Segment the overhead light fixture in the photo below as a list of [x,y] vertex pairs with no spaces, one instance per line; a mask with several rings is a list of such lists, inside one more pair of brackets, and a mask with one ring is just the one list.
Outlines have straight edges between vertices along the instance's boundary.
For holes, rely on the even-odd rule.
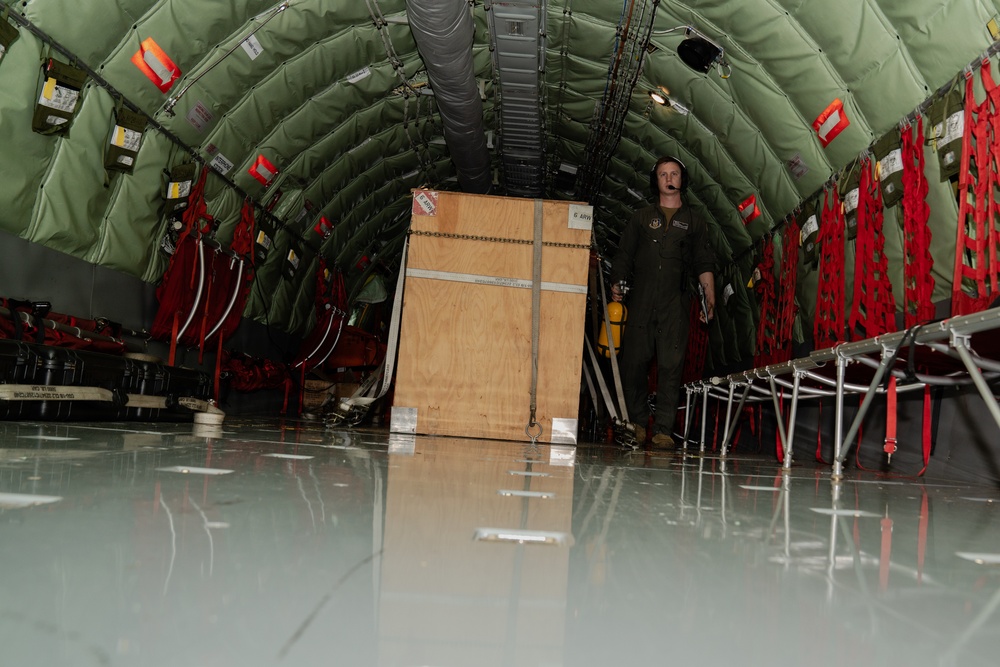
[[728,79],[732,72],[730,64],[726,61],[723,47],[690,25],[683,25],[666,30],[653,32],[654,35],[668,34],[680,30],[684,30],[685,38],[677,47],[677,54],[687,66],[700,73],[708,73],[713,67],[717,67],[721,78]]
[[675,99],[669,96],[669,92],[664,86],[660,86],[648,92],[649,96],[653,102],[661,106],[674,110],[683,115],[689,115],[689,109]]

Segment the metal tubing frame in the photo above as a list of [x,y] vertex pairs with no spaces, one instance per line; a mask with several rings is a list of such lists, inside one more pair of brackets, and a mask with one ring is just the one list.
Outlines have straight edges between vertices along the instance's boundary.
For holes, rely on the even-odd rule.
[[682,442],[682,450],[687,450],[688,438],[690,432],[691,418],[691,398],[693,393],[696,393],[696,389],[690,386],[685,387],[686,396],[685,421]]
[[796,370],[794,374],[793,392],[789,418],[789,423],[787,431],[787,439],[784,444],[783,470],[787,471],[790,470],[792,461],[792,444],[794,441],[794,436],[801,378],[804,371]]
[[975,364],[968,346],[968,335],[958,334],[952,333],[952,345],[958,352],[960,356],[996,423],[1000,428],[1000,406],[987,384],[979,367]]
[[[803,396],[836,396],[834,457],[832,479],[835,483],[843,478],[843,468],[850,442],[855,436],[876,394],[885,392],[879,387],[887,371],[898,377],[905,377],[905,373],[889,367],[889,362],[895,349],[904,344],[920,344],[961,361],[969,375],[968,381],[953,374],[938,376],[918,374],[916,382],[899,387],[897,391],[921,390],[925,385],[962,386],[970,382],[975,385],[996,423],[1000,428],[1000,403],[989,388],[988,377],[1000,372],[1000,361],[981,357],[970,347],[969,338],[972,334],[1000,329],[1000,307],[977,313],[955,317],[925,326],[916,331],[904,330],[813,352],[807,357],[708,380],[693,382],[686,386],[688,404],[685,427],[685,448],[690,427],[691,396],[700,392],[703,396],[701,451],[704,452],[709,382],[714,385],[728,384],[729,398],[723,455],[728,451],[728,444],[745,401],[766,401],[767,389],[753,385],[754,379],[767,379],[776,413],[780,413],[777,385],[793,388],[793,400],[790,426],[786,434],[783,420],[778,419],[778,430],[788,462],[794,433],[795,412],[798,400]],[[853,362],[860,362],[876,370],[872,382],[867,386],[846,383],[846,366]],[[864,393],[864,399],[846,435],[844,431],[844,398],[847,393]],[[741,399],[741,406],[730,420],[734,386],[744,384],[746,388]],[[830,362],[836,363],[836,379],[832,380],[812,371]],[[833,393],[820,388],[801,386],[801,377],[835,388]],[[794,373],[792,384],[777,377],[788,373]],[[881,352],[881,362],[865,356]],[[948,338],[951,350],[939,342]],[[720,389],[718,399],[726,398]]]
[[772,391],[771,393],[774,406],[776,413],[776,421],[777,427],[782,444],[783,450],[787,450],[789,446],[783,421],[781,417],[781,412],[778,394],[775,384],[774,378],[773,376],[768,378]]
[[[730,422],[730,415],[727,409],[727,421],[725,434],[721,449],[721,457],[724,458],[728,455],[729,444],[735,430],[736,423],[741,415],[744,406],[751,389],[752,382],[748,382],[743,392],[737,407],[736,412]],[[732,397],[732,391],[737,383],[730,383],[731,395]]]
[[699,453],[702,454],[705,452],[706,442],[707,412],[709,389],[707,386],[703,386],[702,408],[701,423],[701,436],[699,446]]
[[[892,356],[892,349],[884,346],[882,361],[876,370],[871,382],[846,436],[841,441],[836,456],[835,469],[838,463],[842,471],[842,465],[849,450],[849,443],[857,433],[864,418],[877,392],[876,388],[880,385]],[[842,416],[843,402],[843,394],[841,377],[842,367],[838,367],[838,382],[840,386],[838,392],[839,405],[838,416]]]

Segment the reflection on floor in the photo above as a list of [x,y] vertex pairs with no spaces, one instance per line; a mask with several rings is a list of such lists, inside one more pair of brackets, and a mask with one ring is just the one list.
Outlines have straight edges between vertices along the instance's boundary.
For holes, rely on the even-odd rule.
[[224,426],[0,423],[0,643],[6,665],[351,665],[570,665],[731,664],[770,665],[995,665],[1000,644],[999,491],[939,480],[889,478],[863,472],[835,487],[827,469],[798,464],[784,477],[772,459],[733,453],[728,459],[624,453],[605,445],[566,446],[397,435],[371,430],[327,432],[314,423],[229,421]]

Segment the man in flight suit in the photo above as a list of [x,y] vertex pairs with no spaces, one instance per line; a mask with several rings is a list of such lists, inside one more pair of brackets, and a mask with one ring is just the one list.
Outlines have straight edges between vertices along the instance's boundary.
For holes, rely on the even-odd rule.
[[655,418],[651,443],[654,449],[673,449],[672,436],[689,327],[690,299],[696,295],[688,280],[695,276],[704,290],[705,306],[699,318],[705,323],[714,317],[715,295],[713,270],[714,253],[710,245],[706,223],[683,203],[681,195],[687,185],[687,170],[678,158],[664,157],[657,161],[649,177],[655,204],[636,211],[622,233],[618,250],[613,259],[611,275],[613,301],[621,301],[624,295],[622,283],[630,287],[628,320],[625,328],[620,361],[625,401],[639,444],[645,443],[649,413],[647,390],[649,364],[653,357],[657,357],[657,386]]

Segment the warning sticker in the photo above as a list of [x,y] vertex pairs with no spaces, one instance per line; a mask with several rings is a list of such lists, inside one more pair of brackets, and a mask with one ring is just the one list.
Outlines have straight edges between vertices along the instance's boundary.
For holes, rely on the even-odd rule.
[[189,111],[186,117],[187,121],[199,132],[203,132],[206,128],[214,119],[214,115],[203,102],[199,100]]
[[844,200],[844,208],[845,214],[852,212],[858,208],[859,202],[859,188],[854,188],[845,195]]
[[48,78],[42,90],[38,103],[43,106],[68,113],[74,110],[80,94],[78,90],[58,85],[56,79],[52,78]]
[[570,229],[591,230],[593,223],[593,207],[588,205],[571,204],[569,207],[569,214],[568,226]]
[[946,127],[944,123],[938,123],[934,128],[934,136],[940,144],[948,144],[962,138],[964,134],[964,111],[959,111],[948,117]]
[[893,174],[903,170],[903,163],[901,149],[894,149],[879,161],[879,169],[880,177],[884,179]]
[[810,236],[818,231],[819,227],[817,216],[814,214],[809,217],[801,229],[800,239],[800,243],[804,242]]
[[267,249],[270,249],[272,242],[270,237],[262,231],[259,231],[256,241],[257,244]]
[[181,71],[172,60],[151,37],[146,39],[141,43],[140,48],[131,58],[132,63],[152,82],[158,87],[161,92],[167,92],[181,75]]
[[437,191],[425,190],[418,190],[414,192],[413,198],[412,215],[435,216],[438,204],[439,194]]
[[142,133],[137,131],[126,128],[116,125],[112,135],[110,143],[115,146],[129,150],[134,152],[138,151]]
[[187,198],[190,194],[193,181],[187,180],[188,181],[174,182],[168,183],[166,199],[176,199]]

